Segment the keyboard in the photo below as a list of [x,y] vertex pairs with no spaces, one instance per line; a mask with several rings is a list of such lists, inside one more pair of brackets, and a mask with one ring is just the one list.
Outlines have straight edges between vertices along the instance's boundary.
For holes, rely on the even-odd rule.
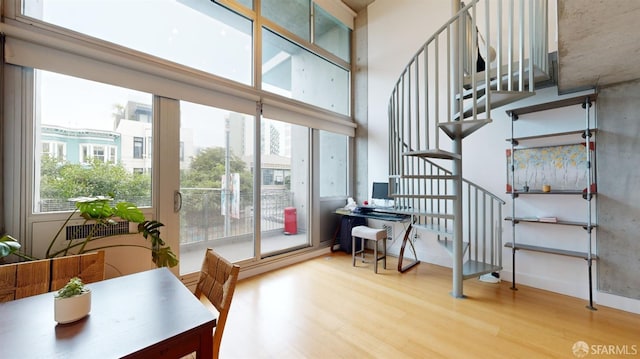
[[404,214],[391,213],[387,212],[377,211],[371,208],[368,208],[361,212],[353,211],[354,214],[358,214],[364,216],[362,217],[391,221],[401,221],[410,217]]

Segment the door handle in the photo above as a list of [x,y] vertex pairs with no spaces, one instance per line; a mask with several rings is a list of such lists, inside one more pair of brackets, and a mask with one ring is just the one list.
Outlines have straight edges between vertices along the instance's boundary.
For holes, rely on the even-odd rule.
[[180,211],[182,207],[182,195],[180,191],[176,190],[174,192],[174,213],[176,213]]

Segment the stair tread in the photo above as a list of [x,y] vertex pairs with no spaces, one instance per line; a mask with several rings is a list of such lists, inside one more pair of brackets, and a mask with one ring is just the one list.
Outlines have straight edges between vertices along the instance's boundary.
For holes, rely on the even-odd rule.
[[434,223],[432,224],[414,224],[413,227],[445,235],[450,236],[454,235],[453,234],[453,229],[451,226],[447,227],[444,227],[446,226]]
[[[491,108],[494,109],[519,100],[535,95],[535,92],[521,91],[498,91],[492,90],[490,93],[490,98]],[[476,113],[478,114],[486,111],[486,94],[476,99]],[[474,102],[466,106],[462,114],[463,118],[467,118],[473,115]],[[456,121],[461,117],[459,112],[454,115],[452,121]]]
[[467,120],[459,121],[443,122],[438,125],[451,139],[457,138],[459,133],[460,138],[464,138],[473,133],[480,128],[492,122],[492,119],[483,119],[479,120]]
[[463,265],[463,279],[467,279],[480,276],[481,275],[500,271],[502,268],[498,266],[488,263],[472,260],[467,260]]
[[429,158],[450,159],[450,160],[455,159],[461,159],[461,155],[446,151],[438,149],[427,149],[429,150],[408,151],[403,153],[403,156],[428,157]]
[[[445,239],[443,240],[438,240],[438,243],[444,248],[445,248],[450,255],[453,255],[453,240],[449,239]],[[463,255],[464,255],[469,247],[469,242],[462,241],[462,245],[463,245],[462,251]]]
[[[534,76],[534,82],[539,82],[540,81],[547,80],[551,77],[541,69],[535,65],[533,66]],[[486,77],[486,71],[475,73],[476,83],[476,87],[480,88],[484,88]],[[508,72],[508,63],[501,66],[501,80],[502,84],[506,84],[509,79]],[[497,80],[497,69],[494,67],[489,70],[490,84],[495,87]],[[517,61],[513,63],[512,69],[512,77],[514,81],[519,79],[519,62]],[[523,65],[525,77],[524,79],[526,85],[528,82],[528,73],[529,59],[525,59]],[[464,86],[467,87],[472,84],[472,76],[468,75],[464,77]]]

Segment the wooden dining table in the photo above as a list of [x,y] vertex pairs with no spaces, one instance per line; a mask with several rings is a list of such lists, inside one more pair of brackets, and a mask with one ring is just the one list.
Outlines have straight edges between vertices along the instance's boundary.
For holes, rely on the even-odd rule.
[[182,282],[166,268],[160,268],[89,284],[92,294],[91,312],[88,316],[74,323],[58,324],[54,321],[54,292],[47,293],[0,304],[0,357],[4,359],[47,358],[179,358],[195,351],[198,358],[212,358],[212,333],[216,323],[216,316],[204,307]]

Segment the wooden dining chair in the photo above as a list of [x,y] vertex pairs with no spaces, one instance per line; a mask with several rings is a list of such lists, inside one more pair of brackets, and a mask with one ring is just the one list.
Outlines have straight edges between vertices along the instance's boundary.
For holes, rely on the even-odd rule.
[[209,248],[206,251],[199,278],[195,291],[196,297],[203,301],[204,298],[214,306],[219,313],[213,335],[213,357],[218,358],[221,341],[229,310],[239,273],[239,266],[231,263]]

